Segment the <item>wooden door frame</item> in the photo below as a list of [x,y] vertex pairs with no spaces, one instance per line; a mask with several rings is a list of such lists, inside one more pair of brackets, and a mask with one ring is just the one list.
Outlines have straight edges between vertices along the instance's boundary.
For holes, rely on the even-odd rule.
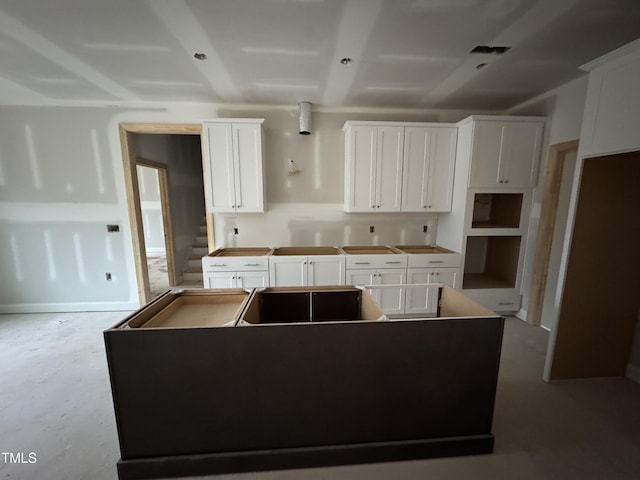
[[172,222],[169,195],[169,172],[167,166],[158,162],[137,156],[136,159],[136,166],[142,166],[156,170],[158,175],[158,183],[159,187],[165,249],[167,262],[167,270],[169,281],[169,285],[173,286],[177,284],[177,279],[175,267],[175,256],[173,238]]
[[532,281],[527,312],[527,323],[536,326],[541,325],[541,319],[548,272],[558,207],[565,157],[570,152],[578,150],[579,140],[575,140],[552,145],[549,150],[549,156],[545,174],[545,181],[543,193],[541,211],[532,272]]
[[[151,299],[147,262],[147,258],[145,250],[144,235],[137,170],[136,167],[140,159],[136,156],[133,139],[133,134],[139,133],[146,134],[174,134],[201,135],[203,127],[199,124],[125,123],[119,123],[119,132],[123,163],[125,186],[131,231],[139,301],[141,305],[148,303]],[[162,206],[163,210],[163,224],[166,228],[164,217],[165,207],[168,212],[168,203]],[[160,165],[166,170],[166,166],[149,160],[142,159],[143,161],[155,163],[156,167]],[[172,255],[173,270],[175,276],[175,261]],[[207,216],[207,229],[209,232],[209,216]],[[165,243],[167,233],[172,231],[165,230]],[[169,251],[167,251],[167,260],[169,263]],[[163,181],[168,182],[166,175]]]

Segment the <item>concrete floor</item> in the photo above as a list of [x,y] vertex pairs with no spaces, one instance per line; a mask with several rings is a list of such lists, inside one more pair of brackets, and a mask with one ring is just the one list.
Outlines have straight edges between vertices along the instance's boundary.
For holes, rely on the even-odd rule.
[[[582,380],[545,384],[541,379],[548,333],[510,317],[506,325],[494,423],[497,451],[490,455],[313,469],[217,476],[216,480],[328,480],[365,479],[369,480],[450,479],[636,479],[640,478],[640,385],[623,378]],[[102,331],[123,318],[124,312],[98,313],[0,315],[0,451],[36,455],[36,463],[8,464],[0,454],[0,479],[73,479],[112,480],[117,478],[115,464],[119,456],[102,335]]]

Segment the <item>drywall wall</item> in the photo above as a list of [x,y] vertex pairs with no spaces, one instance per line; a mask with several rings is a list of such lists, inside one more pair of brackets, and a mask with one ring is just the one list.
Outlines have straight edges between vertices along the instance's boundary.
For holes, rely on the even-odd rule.
[[[145,104],[126,106],[3,106],[0,118],[0,293],[0,312],[131,310],[139,306],[118,127],[119,123],[199,123],[204,119],[226,116],[266,118],[267,213],[254,223],[250,217],[220,218],[222,242],[233,221],[239,228],[239,235],[228,240],[245,245],[265,244],[284,245],[319,243],[428,243],[430,238],[421,231],[427,221],[432,236],[437,217],[409,214],[373,216],[376,234],[368,235],[371,215],[342,213],[343,158],[342,123],[348,119],[436,121],[456,122],[473,112],[466,111],[442,111],[422,112],[394,111],[312,112],[312,134],[304,139],[297,134],[296,106],[281,108],[224,108],[211,104],[183,104],[161,105]],[[294,178],[286,176],[286,161],[294,159],[302,173]],[[120,232],[107,233],[106,224],[118,225]],[[321,184],[312,179],[314,172],[320,172]],[[176,217],[183,215],[189,204],[184,203]],[[331,233],[321,234],[328,226]],[[360,225],[354,232],[352,225]]]
[[182,273],[186,270],[191,249],[205,213],[205,206],[200,135],[193,135],[133,134],[134,148],[137,156],[167,165],[169,189],[169,202],[171,214],[175,268],[178,283],[180,282]]
[[[583,120],[581,128],[581,141],[577,160],[562,256],[558,284],[561,307],[564,300],[565,284],[568,280],[569,270],[574,244],[572,236],[577,218],[578,205],[583,167],[588,157],[633,151],[637,153],[640,148],[640,130],[635,119],[636,113],[640,107],[640,93],[637,88],[640,78],[640,41],[636,41],[592,62],[589,66],[590,72]],[[556,350],[567,346],[558,343],[560,322],[551,331],[544,374],[545,379],[551,378]],[[640,365],[633,363],[635,357],[631,354],[631,363],[627,367],[627,372],[638,371]],[[630,210],[626,218],[637,218],[637,214]],[[640,347],[637,343],[630,350],[635,353]]]
[[[0,312],[125,309],[135,306],[135,276],[131,276],[131,241],[125,233],[128,227],[126,207],[121,191],[123,182],[113,166],[118,150],[109,137],[106,127],[113,115],[112,110],[101,108],[71,108],[3,107],[0,117],[0,286]],[[117,225],[120,232],[107,232],[107,225]]]
[[[522,285],[522,306],[518,316],[522,318],[526,318],[531,286],[531,278],[541,209],[549,147],[556,144],[575,140],[579,138],[586,96],[588,77],[585,75],[545,94],[535,98],[512,109],[506,113],[514,115],[537,115],[547,117],[537,186],[534,192],[524,262]],[[541,323],[545,328],[552,329],[557,318],[557,305],[556,292],[546,288],[543,302],[545,306],[555,305],[552,309],[544,308],[542,315]],[[548,278],[557,278],[560,270],[560,261],[550,262],[548,273]],[[573,171],[563,173],[573,178]],[[568,209],[568,204],[562,207]],[[564,241],[560,237],[559,242]]]
[[142,219],[144,233],[145,249],[147,256],[156,256],[165,254],[165,247],[163,223],[158,174],[157,169],[144,166],[138,165],[137,170]]

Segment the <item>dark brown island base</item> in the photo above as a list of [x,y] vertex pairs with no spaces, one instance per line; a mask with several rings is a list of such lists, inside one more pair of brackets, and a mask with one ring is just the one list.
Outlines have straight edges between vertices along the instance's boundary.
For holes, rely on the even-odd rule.
[[272,288],[252,290],[178,290],[168,292],[104,333],[121,453],[117,471],[120,480],[160,478],[387,461],[488,453],[493,451],[492,421],[504,319],[445,285],[442,291],[438,318],[387,320],[367,292],[355,287]]

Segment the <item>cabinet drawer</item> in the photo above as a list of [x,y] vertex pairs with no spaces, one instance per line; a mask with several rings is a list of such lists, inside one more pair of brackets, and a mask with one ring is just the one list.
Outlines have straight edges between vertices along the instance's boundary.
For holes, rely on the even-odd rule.
[[346,269],[370,269],[393,268],[403,268],[407,266],[407,255],[398,254],[382,255],[372,255],[346,255]]
[[466,295],[492,311],[497,312],[516,312],[520,309],[521,303],[521,295],[516,291],[512,292],[508,291],[500,292],[492,292],[485,290],[472,290],[466,289],[462,291]]
[[240,271],[263,270],[268,270],[268,256],[252,256],[250,257],[203,257],[203,271]]
[[442,254],[411,254],[407,255],[408,259],[408,268],[430,268],[453,267],[459,267],[461,264],[461,255],[457,254],[444,253]]

